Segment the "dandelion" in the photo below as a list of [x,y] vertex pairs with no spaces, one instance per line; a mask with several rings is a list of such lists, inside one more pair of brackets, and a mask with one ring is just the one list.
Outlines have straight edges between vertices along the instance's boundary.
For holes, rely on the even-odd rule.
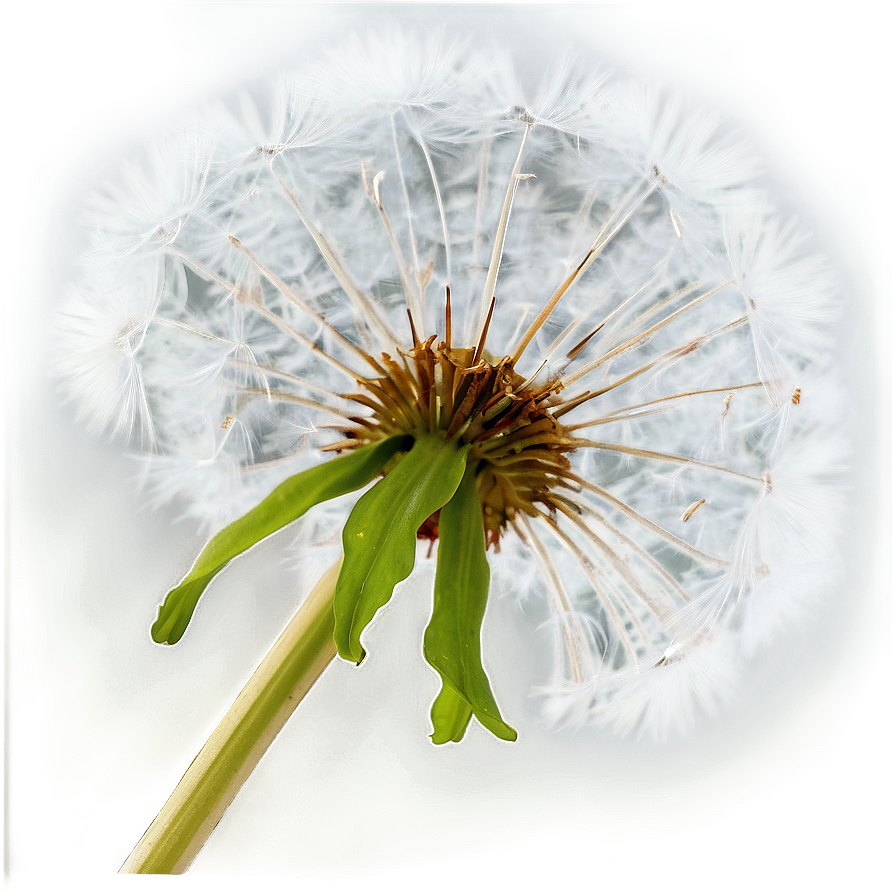
[[623,734],[665,736],[725,703],[748,655],[806,607],[832,575],[842,445],[829,424],[839,399],[830,359],[838,307],[829,272],[800,233],[755,186],[755,162],[712,116],[686,110],[678,99],[561,64],[534,94],[521,85],[508,58],[428,36],[385,34],[364,39],[275,91],[267,107],[243,98],[177,135],[96,202],[90,223],[95,242],[59,323],[64,343],[60,370],[90,425],[141,444],[146,487],[160,500],[180,499],[212,538],[159,609],[151,634],[160,644],[180,641],[208,587],[241,552],[303,516],[310,543],[341,541],[342,555],[313,590],[125,866],[130,871],[183,871],[293,708],[335,656],[361,664],[367,628],[416,564],[435,563],[434,604],[421,647],[443,682],[430,710],[435,744],[460,741],[474,720],[503,741],[518,738],[488,680],[479,635],[493,578],[523,599],[543,602],[553,619],[554,673],[538,694],[547,718],[558,724],[604,724]]

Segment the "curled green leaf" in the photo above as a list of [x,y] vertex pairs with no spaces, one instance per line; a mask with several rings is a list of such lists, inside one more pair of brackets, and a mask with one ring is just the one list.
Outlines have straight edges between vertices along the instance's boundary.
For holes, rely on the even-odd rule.
[[440,745],[450,742],[460,742],[465,734],[473,714],[470,703],[456,691],[443,678],[443,684],[431,708],[431,718],[434,730],[431,736],[434,744]]
[[373,479],[395,453],[408,445],[408,437],[396,436],[353,451],[288,478],[254,508],[216,534],[206,546],[183,581],[167,594],[151,631],[153,640],[159,643],[174,644],[181,638],[205,589],[214,577],[235,557],[301,516],[315,505],[361,488]]
[[441,510],[439,521],[439,543],[432,618],[424,634],[424,656],[442,678],[442,688],[432,707],[433,742],[437,744],[458,741],[463,737],[472,715],[496,737],[515,742],[518,733],[502,720],[481,661],[481,627],[488,595],[490,577],[480,503],[473,468],[468,470],[454,496]]
[[340,657],[360,664],[365,655],[359,636],[375,614],[390,598],[396,584],[409,576],[414,566],[417,531],[430,515],[444,506],[454,493],[463,475],[469,447],[446,441],[441,433],[419,435],[411,449],[388,475],[361,497],[353,509],[343,531],[344,561],[335,595],[335,640]]

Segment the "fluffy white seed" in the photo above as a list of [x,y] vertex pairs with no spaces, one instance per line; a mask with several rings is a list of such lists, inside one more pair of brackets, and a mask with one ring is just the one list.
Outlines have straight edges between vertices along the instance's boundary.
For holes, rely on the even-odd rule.
[[[346,421],[367,411],[349,397],[383,351],[396,358],[412,346],[408,314],[419,336],[445,338],[445,287],[450,285],[454,335],[475,344],[493,295],[497,301],[484,349],[489,359],[513,358],[524,377],[557,377],[562,421],[581,442],[571,457],[575,482],[554,510],[516,520],[493,559],[497,591],[530,592],[553,618],[555,668],[545,709],[555,722],[595,722],[659,737],[686,727],[697,712],[718,709],[738,677],[742,660],[829,585],[834,531],[841,501],[836,478],[845,452],[835,429],[840,401],[829,357],[837,311],[836,286],[796,224],[786,223],[757,189],[751,154],[715,119],[647,86],[622,84],[569,61],[550,71],[539,89],[523,84],[507,58],[429,36],[388,34],[352,38],[340,53],[276,87],[260,111],[247,99],[211,110],[194,128],[155,148],[95,204],[93,250],[60,325],[65,339],[60,369],[92,427],[154,444],[146,466],[148,487],[159,500],[180,499],[205,526],[219,526],[248,509],[288,475],[320,461]],[[324,511],[308,537],[339,536],[339,521]]]

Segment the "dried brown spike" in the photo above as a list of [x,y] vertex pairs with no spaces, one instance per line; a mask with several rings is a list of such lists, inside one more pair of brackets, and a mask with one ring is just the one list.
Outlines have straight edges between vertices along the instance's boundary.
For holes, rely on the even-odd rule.
[[452,338],[452,314],[451,309],[450,286],[446,285],[445,289],[446,293],[446,309],[445,313],[446,319],[446,335],[445,342],[447,351],[451,352]]
[[410,308],[409,307],[406,311],[410,327],[412,338],[413,343],[415,346],[419,344],[419,340],[414,323]]
[[486,320],[483,326],[472,363],[473,367],[478,363],[481,357],[490,325],[496,302],[496,297],[493,295],[490,305]]
[[603,326],[603,322],[593,330],[570,350],[566,357],[570,360],[576,357],[584,348],[587,344],[600,330]]
[[[399,433],[414,437],[425,432],[443,432],[445,439],[455,439],[470,447],[468,462],[476,468],[486,543],[497,550],[501,535],[519,514],[533,517],[556,512],[556,488],[575,488],[567,455],[584,443],[557,421],[556,383],[530,389],[534,376],[526,379],[516,372],[510,356],[493,363],[481,357],[497,301],[493,296],[476,348],[456,348],[452,346],[450,291],[446,289],[446,340],[438,344],[435,334],[421,341],[409,314],[415,346],[395,359],[384,353],[380,366],[383,375],[356,380],[365,392],[345,397],[369,408],[373,413],[361,423],[339,430],[342,440],[327,446],[326,450],[343,450]],[[418,537],[434,542],[438,535],[436,517],[420,528]]]

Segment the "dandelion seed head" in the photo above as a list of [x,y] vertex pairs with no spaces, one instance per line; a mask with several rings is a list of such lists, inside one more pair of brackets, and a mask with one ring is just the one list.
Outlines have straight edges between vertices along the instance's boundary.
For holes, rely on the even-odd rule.
[[[798,225],[782,216],[756,186],[757,164],[721,121],[667,94],[566,59],[536,83],[506,55],[429,34],[382,32],[349,38],[337,54],[274,86],[270,94],[215,107],[129,169],[95,202],[88,226],[95,241],[63,316],[60,371],[91,427],[145,442],[145,484],[154,501],[173,501],[208,528],[233,520],[294,472],[392,435],[439,432],[470,447],[496,587],[542,607],[552,635],[555,669],[542,702],[557,723],[596,723],[660,738],[719,708],[740,677],[743,658],[804,612],[827,583],[842,500],[837,478],[846,452],[837,425],[841,400],[831,359],[838,309],[837,286]],[[315,545],[337,541],[345,500],[310,514],[301,531]],[[436,514],[419,532],[423,542],[439,537]]]

